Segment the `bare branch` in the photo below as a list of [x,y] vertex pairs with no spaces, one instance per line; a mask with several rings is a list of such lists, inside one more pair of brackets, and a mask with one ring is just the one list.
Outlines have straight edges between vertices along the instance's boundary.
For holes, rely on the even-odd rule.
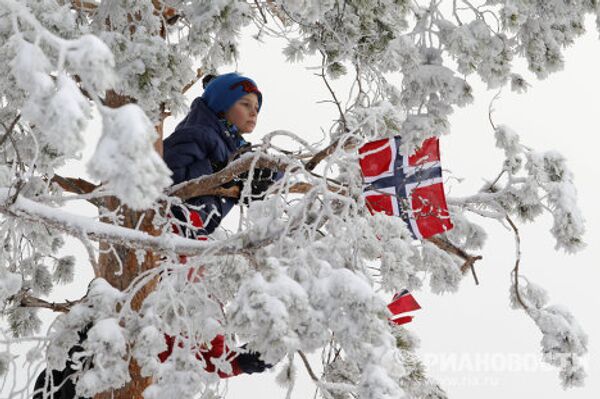
[[254,2],[263,20],[264,25],[265,24],[269,23],[268,22],[264,13],[262,9],[262,8],[258,2],[258,0],[254,0]]
[[88,194],[92,192],[99,187],[99,186],[80,178],[63,177],[59,175],[55,175],[51,178],[51,182],[55,182],[62,188],[66,191],[77,194]]
[[334,91],[330,85],[327,79],[325,70],[325,66],[327,58],[324,52],[320,51],[322,57],[321,74],[319,75],[323,80],[327,88],[330,93],[337,108],[340,116],[340,122],[342,126],[342,131],[347,131],[347,125],[344,113],[341,107],[341,104],[336,95]]
[[495,95],[490,102],[488,109],[488,118],[491,125],[494,131],[498,130],[493,120],[493,113],[495,110],[493,107],[494,103],[499,99],[502,91],[502,89],[499,89],[497,93]]
[[6,140],[12,133],[21,116],[19,113],[7,128],[5,127],[6,130],[4,135],[0,138],[0,146],[4,145],[3,144]]
[[87,11],[95,11],[98,6],[99,5],[95,3],[90,1],[76,0],[71,0],[72,9],[73,8],[78,10]]
[[80,303],[83,300],[81,299],[74,301],[66,301],[62,303],[49,302],[39,298],[30,295],[26,293],[20,293],[14,298],[17,300],[20,307],[46,308],[56,312],[68,313],[73,305]]
[[[339,139],[338,139],[324,149],[320,151],[316,154],[304,165],[307,170],[312,170],[323,160],[334,153],[339,147]],[[357,144],[356,140],[351,139],[345,142],[342,149],[349,150],[355,148]]]
[[318,382],[320,381],[318,377],[315,374],[306,356],[303,352],[299,350],[298,353],[300,356],[306,368],[309,375],[314,382]]
[[523,300],[520,294],[519,289],[518,281],[519,277],[519,271],[521,255],[520,245],[521,245],[519,230],[515,224],[509,216],[506,216],[506,219],[513,230],[515,236],[516,256],[515,265],[512,271],[513,276],[514,280],[515,293],[517,300],[524,309],[528,311],[528,307]]

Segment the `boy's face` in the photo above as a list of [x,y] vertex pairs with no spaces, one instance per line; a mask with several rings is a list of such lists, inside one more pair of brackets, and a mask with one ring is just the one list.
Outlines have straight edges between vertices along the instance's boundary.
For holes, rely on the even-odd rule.
[[239,129],[240,133],[249,133],[253,131],[256,125],[258,113],[258,98],[254,93],[249,93],[238,100],[225,114],[225,118],[231,123],[232,123]]

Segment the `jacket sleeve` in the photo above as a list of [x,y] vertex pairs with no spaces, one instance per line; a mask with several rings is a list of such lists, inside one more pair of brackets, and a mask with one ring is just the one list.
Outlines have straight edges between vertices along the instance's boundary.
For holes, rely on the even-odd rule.
[[185,127],[175,131],[173,134],[164,141],[164,160],[173,173],[172,178],[175,184],[204,175],[213,173],[211,163],[208,155],[211,151],[209,143],[205,140],[197,139],[198,130],[193,127]]

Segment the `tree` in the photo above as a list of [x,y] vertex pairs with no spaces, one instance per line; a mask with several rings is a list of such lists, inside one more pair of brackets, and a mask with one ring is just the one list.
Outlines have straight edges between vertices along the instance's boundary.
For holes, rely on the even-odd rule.
[[[486,242],[486,232],[469,219],[470,213],[498,220],[513,229],[519,255],[519,222],[532,222],[545,211],[553,215],[556,249],[573,252],[583,248],[583,219],[578,210],[572,176],[561,154],[535,151],[521,144],[515,131],[489,120],[506,159],[497,176],[471,196],[450,201],[454,229],[431,240],[415,243],[400,219],[368,214],[364,202],[356,148],[365,141],[402,132],[404,153],[409,154],[427,138],[449,133],[448,117],[455,106],[466,106],[473,98],[466,76],[476,73],[491,89],[507,85],[524,92],[528,83],[511,69],[513,57],[524,57],[530,69],[541,79],[562,67],[562,50],[583,33],[585,14],[600,14],[595,1],[431,2],[401,1],[329,1],[204,2],[123,0],[115,2],[0,0],[0,33],[4,60],[0,117],[5,131],[0,138],[0,186],[3,252],[0,256],[0,297],[13,337],[41,341],[29,357],[33,363],[61,369],[81,330],[92,324],[83,348],[93,356],[94,367],[81,370],[77,387],[82,396],[142,397],[211,395],[216,376],[203,371],[190,349],[191,339],[163,365],[156,357],[164,348],[163,333],[194,337],[205,343],[217,334],[236,335],[270,362],[287,362],[280,378],[287,380],[292,357],[325,348],[324,375],[311,374],[324,397],[399,397],[402,391],[415,398],[446,397],[441,387],[426,378],[423,368],[412,352],[414,339],[406,329],[389,326],[385,304],[375,290],[420,289],[427,274],[432,292],[454,292],[465,273],[475,273],[476,253]],[[169,171],[160,158],[163,120],[185,109],[185,91],[207,72],[235,58],[239,28],[255,23],[258,37],[279,37],[289,41],[284,54],[290,62],[300,62],[309,53],[322,56],[321,77],[339,114],[329,133],[329,145],[321,149],[290,132],[275,131],[265,136],[259,146],[218,173],[170,189]],[[218,230],[209,241],[193,241],[170,234],[169,205],[202,194],[236,195],[219,187],[236,175],[263,165],[286,173],[265,200],[252,202],[234,234]],[[560,368],[564,386],[581,384],[585,374],[578,361],[587,349],[587,338],[567,310],[549,306],[546,291],[520,275],[517,254],[511,288],[512,306],[523,309],[542,330],[545,359]],[[55,285],[72,280],[75,267],[73,257],[56,258],[67,234],[79,238],[86,246],[95,275],[87,295],[75,303],[49,303],[43,299]],[[80,151],[85,141],[81,134],[95,109],[101,116],[103,133],[88,169],[95,182],[57,175],[55,170]],[[178,261],[182,253],[205,266],[205,279],[193,285],[182,279],[190,267]],[[98,218],[91,220],[69,213],[68,203],[83,198],[98,207]],[[48,306],[60,313],[47,335],[40,339],[37,309]],[[348,75],[355,77],[345,105],[329,81]],[[3,352],[0,371],[18,367],[10,352]],[[281,150],[272,140],[285,135],[298,151]],[[404,76],[401,88],[389,84],[388,75],[399,71]],[[194,59],[202,61],[200,72],[192,69]]]

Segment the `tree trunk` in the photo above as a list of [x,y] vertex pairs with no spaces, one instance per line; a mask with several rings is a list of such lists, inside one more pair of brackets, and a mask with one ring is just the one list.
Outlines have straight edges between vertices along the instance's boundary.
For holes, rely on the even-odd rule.
[[[101,251],[98,261],[98,277],[103,278],[114,287],[122,291],[126,289],[139,274],[153,268],[158,264],[159,256],[150,251],[145,251],[144,260],[140,264],[135,250],[124,246],[114,245],[114,251],[106,252],[111,247],[106,243],[100,242]],[[133,229],[141,222],[139,229],[153,235],[158,235],[159,231],[151,224],[154,216],[154,211],[134,211],[122,205],[116,197],[108,197],[103,202],[103,206],[107,209],[113,211],[121,207],[119,214],[122,218],[122,226]],[[95,396],[95,399],[143,399],[142,393],[151,383],[153,379],[140,376],[140,369],[136,362],[132,361],[129,366],[131,381],[121,389],[101,393]],[[154,289],[156,281],[152,281],[140,289],[133,298],[131,305],[134,310],[139,310],[144,300]],[[112,108],[116,108],[131,102],[131,99],[112,92],[108,92],[106,99],[106,105]],[[156,127],[159,136],[155,145],[157,151],[162,154],[162,130],[163,126],[162,121]]]

